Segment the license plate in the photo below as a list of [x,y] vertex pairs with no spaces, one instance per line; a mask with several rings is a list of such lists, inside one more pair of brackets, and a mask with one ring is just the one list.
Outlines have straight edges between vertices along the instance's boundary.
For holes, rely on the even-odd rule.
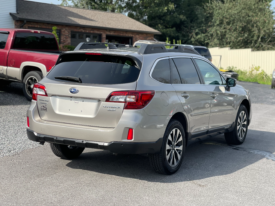
[[86,117],[94,117],[96,114],[99,102],[98,100],[88,99],[84,98],[66,97],[53,97],[51,98],[53,105],[54,109],[57,114],[59,114],[71,116]]

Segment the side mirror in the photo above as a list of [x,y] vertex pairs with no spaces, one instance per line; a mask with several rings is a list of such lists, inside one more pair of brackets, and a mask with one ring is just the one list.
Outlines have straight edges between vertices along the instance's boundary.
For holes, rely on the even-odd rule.
[[236,85],[236,80],[233,78],[227,78],[226,81],[226,85],[229,87],[235,87]]

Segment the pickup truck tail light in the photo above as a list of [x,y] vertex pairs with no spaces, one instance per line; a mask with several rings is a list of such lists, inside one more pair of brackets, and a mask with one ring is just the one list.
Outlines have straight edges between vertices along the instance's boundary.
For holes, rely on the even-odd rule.
[[148,105],[154,96],[155,92],[153,91],[115,91],[110,94],[106,100],[106,102],[112,102],[121,103],[125,103],[125,105],[124,109],[141,109]]
[[37,96],[48,96],[46,91],[46,87],[44,85],[37,83],[34,85],[32,97],[32,100],[37,101]]

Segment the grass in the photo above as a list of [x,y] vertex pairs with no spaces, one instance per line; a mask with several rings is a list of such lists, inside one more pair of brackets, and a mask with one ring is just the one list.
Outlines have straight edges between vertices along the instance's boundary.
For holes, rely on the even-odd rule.
[[[272,77],[271,73],[270,75],[268,74],[263,70],[260,71],[260,67],[258,66],[256,67],[252,66],[248,71],[244,70],[238,69],[235,67],[228,67],[227,70],[230,70],[235,72],[239,74],[238,80],[240,81],[249,82],[256,82],[260,84],[271,85],[272,81]],[[221,69],[223,69],[222,67]]]

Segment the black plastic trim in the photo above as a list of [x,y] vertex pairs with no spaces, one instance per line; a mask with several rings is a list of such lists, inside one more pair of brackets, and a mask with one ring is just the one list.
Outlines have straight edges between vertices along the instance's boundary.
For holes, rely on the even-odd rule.
[[33,131],[29,129],[27,129],[27,135],[30,140],[44,144],[45,142],[52,143],[67,145],[76,146],[80,147],[91,148],[107,150],[113,153],[124,154],[141,154],[156,153],[160,151],[162,144],[162,138],[160,138],[155,142],[112,142],[105,146],[106,145],[101,145],[94,142],[88,142],[90,141],[71,139],[67,138],[57,137],[39,134],[35,135]]
[[[142,44],[139,50],[138,51],[139,54],[154,54],[159,53],[172,52],[187,53],[199,55],[201,56],[198,52],[191,47],[189,46],[170,45],[159,44]],[[172,49],[166,49],[165,45],[166,46],[170,46],[175,47]]]

